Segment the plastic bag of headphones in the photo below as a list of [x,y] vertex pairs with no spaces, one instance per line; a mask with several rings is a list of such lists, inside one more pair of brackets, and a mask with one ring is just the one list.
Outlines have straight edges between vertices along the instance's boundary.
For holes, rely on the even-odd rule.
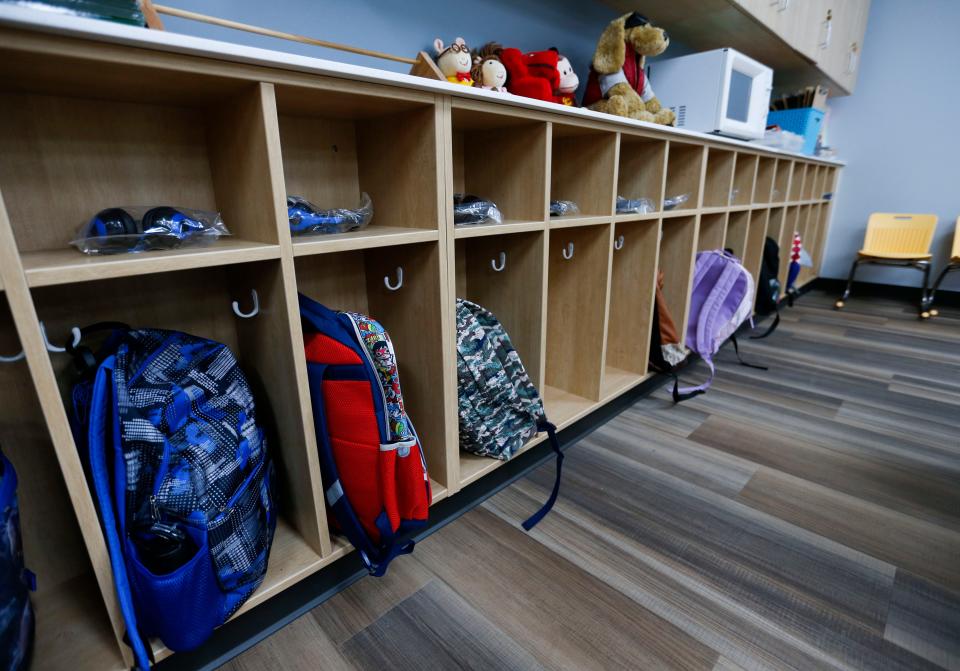
[[493,201],[476,196],[467,194],[455,193],[453,198],[454,220],[454,225],[502,224],[502,214],[497,206]]
[[571,216],[579,214],[580,212],[578,205],[573,201],[567,200],[550,200],[550,217]]
[[629,199],[618,195],[616,199],[616,212],[619,214],[645,214],[655,212],[656,209],[653,201],[649,198],[643,198]]
[[169,206],[127,206],[103,209],[79,228],[76,238],[70,243],[85,254],[100,255],[143,252],[209,244],[230,233],[224,224],[219,213]]
[[373,216],[373,205],[370,197],[365,191],[361,196],[361,201],[359,207],[353,210],[344,208],[322,209],[302,197],[292,196],[287,197],[288,216],[291,234],[296,236],[341,233],[364,228],[369,224]]
[[688,201],[690,196],[690,193],[682,193],[671,197],[665,198],[663,202],[663,208],[665,211],[674,209]]

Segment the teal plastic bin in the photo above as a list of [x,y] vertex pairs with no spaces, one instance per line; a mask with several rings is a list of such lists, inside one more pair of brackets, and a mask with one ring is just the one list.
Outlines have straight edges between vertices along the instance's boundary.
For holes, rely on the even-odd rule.
[[777,111],[769,111],[767,119],[767,126],[776,125],[787,131],[803,136],[804,141],[802,149],[802,154],[813,155],[815,151],[817,141],[824,118],[824,112],[815,108],[802,108]]

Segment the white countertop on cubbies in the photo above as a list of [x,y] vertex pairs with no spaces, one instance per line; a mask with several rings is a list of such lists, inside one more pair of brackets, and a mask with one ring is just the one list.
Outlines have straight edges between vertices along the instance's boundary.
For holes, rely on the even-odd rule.
[[583,108],[568,107],[534,99],[448,83],[400,73],[226,42],[109,22],[60,14],[54,12],[0,4],[0,25],[138,47],[319,74],[403,87],[489,101],[553,113],[641,128],[648,128],[670,135],[718,143],[833,165],[844,165],[843,161],[787,152],[739,140],[616,117]]

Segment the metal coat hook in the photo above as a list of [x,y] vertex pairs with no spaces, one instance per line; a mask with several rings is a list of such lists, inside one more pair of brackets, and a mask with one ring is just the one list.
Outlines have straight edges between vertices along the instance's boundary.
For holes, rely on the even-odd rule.
[[502,250],[499,254],[499,267],[495,260],[491,258],[490,264],[493,270],[497,272],[501,272],[505,269],[506,254]]
[[22,348],[19,353],[13,356],[9,357],[0,355],[0,363],[12,363],[25,359],[25,354]]
[[232,301],[232,309],[236,316],[243,318],[251,318],[255,316],[259,313],[260,309],[258,293],[255,289],[251,289],[251,293],[253,304],[253,309],[249,312],[245,312],[241,311],[237,300]]
[[620,250],[623,248],[625,240],[624,235],[620,235],[614,242],[614,250]]
[[566,247],[566,248],[562,250],[562,255],[564,259],[568,260],[572,259],[574,252],[574,242],[569,242]]
[[[66,348],[52,345],[49,341],[43,322],[39,323],[40,328],[45,347],[49,352],[56,353],[62,353],[66,352]],[[81,337],[81,333],[79,327],[71,327],[71,333],[73,338],[72,345],[74,348],[80,343]]]
[[396,271],[397,277],[396,281],[396,285],[392,285],[389,276],[384,276],[384,283],[387,289],[391,291],[397,291],[402,287],[403,283],[403,271],[402,267],[397,267]]

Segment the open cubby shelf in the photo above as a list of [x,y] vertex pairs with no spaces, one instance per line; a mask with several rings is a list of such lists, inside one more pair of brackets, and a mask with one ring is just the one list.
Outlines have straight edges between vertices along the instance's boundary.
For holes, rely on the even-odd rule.
[[577,205],[580,214],[551,217],[551,222],[567,219],[577,220],[595,218],[605,218],[608,222],[614,211],[616,176],[617,133],[563,124],[552,123],[550,201],[571,201]]
[[[504,462],[461,452],[458,442],[454,297],[462,296],[488,307],[503,323],[543,398],[547,415],[561,430],[646,380],[655,282],[662,271],[664,298],[683,334],[696,251],[731,247],[757,278],[765,236],[775,237],[786,259],[794,230],[800,232],[815,264],[800,280],[815,278],[825,242],[840,168],[827,162],[591,115],[547,112],[382,81],[375,83],[78,40],[62,50],[61,37],[39,34],[28,40],[0,41],[0,100],[6,112],[0,139],[0,354],[26,350],[26,360],[0,365],[0,441],[18,470],[24,545],[29,566],[38,574],[36,669],[123,669],[131,666],[96,508],[68,422],[71,367],[68,355],[47,352],[41,340],[40,321],[55,344],[65,341],[72,327],[103,320],[181,330],[228,344],[251,382],[277,466],[280,516],[265,581],[238,613],[249,611],[352,551],[349,542],[331,531],[324,504],[297,300],[298,290],[332,308],[367,312],[387,327],[396,347],[406,407],[423,443],[436,502],[489,475]],[[80,226],[102,208],[126,205],[168,205],[218,211],[232,234],[208,246],[114,256],[85,256],[68,246]],[[374,215],[368,228],[331,235],[291,236],[285,196],[303,196],[321,208],[355,208],[363,191],[373,199]],[[467,193],[494,200],[503,215],[503,223],[454,227],[452,194]],[[650,199],[654,211],[637,214],[616,212],[616,197]],[[581,212],[570,217],[549,217],[550,199],[574,200]],[[256,290],[260,313],[246,320],[232,313],[231,301],[249,310]],[[662,210],[665,198],[689,195],[676,209]],[[175,654],[154,640],[157,660]],[[383,282],[397,280],[403,270],[402,287],[392,292]],[[545,440],[541,433],[524,450]]]
[[666,177],[666,184],[663,199],[664,204],[670,199],[686,196],[686,200],[672,208],[676,210],[698,209],[700,202],[701,185],[703,174],[703,164],[706,148],[698,144],[688,144],[671,141],[668,147],[668,157]]
[[707,167],[704,186],[703,207],[708,208],[727,207],[731,202],[732,188],[734,173],[734,166],[736,155],[735,151],[709,148],[708,152]]

